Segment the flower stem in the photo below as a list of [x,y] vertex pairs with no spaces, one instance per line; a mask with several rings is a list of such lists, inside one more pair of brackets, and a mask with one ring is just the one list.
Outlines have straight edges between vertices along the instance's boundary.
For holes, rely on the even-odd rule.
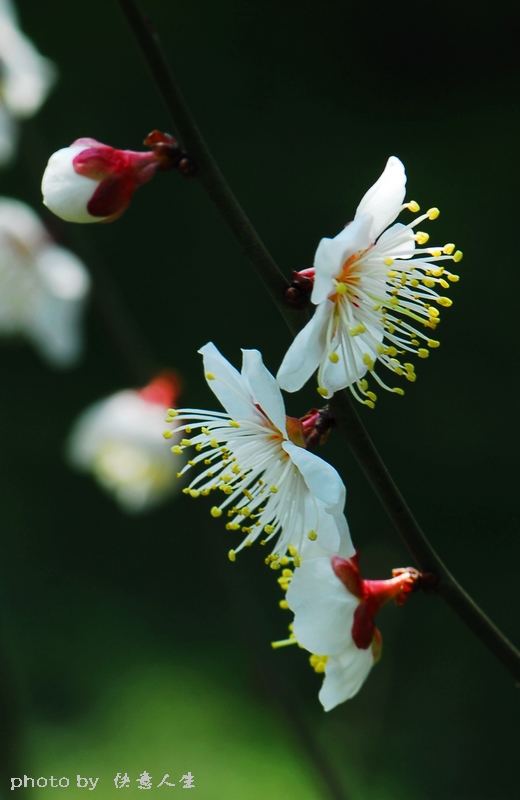
[[[199,181],[221,214],[271,296],[293,334],[297,333],[308,320],[307,313],[288,308],[284,298],[288,283],[271,256],[236,199],[208,149],[184,100],[162,52],[157,34],[150,20],[140,9],[134,0],[117,0],[133,31],[142,54],[151,72],[163,101],[184,147],[196,164]],[[520,653],[479,608],[451,574],[430,544],[394,482],[355,410],[349,392],[343,391],[334,396],[330,404],[339,432],[347,442],[405,544],[422,571],[434,573],[437,578],[436,592],[487,647],[519,683],[520,681]]]

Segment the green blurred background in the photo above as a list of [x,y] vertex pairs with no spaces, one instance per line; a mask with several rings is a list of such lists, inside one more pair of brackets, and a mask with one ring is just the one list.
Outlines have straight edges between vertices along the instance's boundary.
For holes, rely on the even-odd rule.
[[[208,513],[208,502],[182,497],[150,515],[127,517],[87,478],[68,471],[61,454],[72,421],[87,404],[140,380],[118,350],[97,300],[87,316],[87,354],[78,369],[52,373],[26,345],[2,344],[1,553],[0,570],[1,674],[5,689],[4,767],[32,776],[99,776],[95,797],[114,795],[114,774],[127,771],[133,782],[128,797],[137,796],[136,779],[146,769],[156,785],[167,772],[175,783],[189,770],[203,799],[329,798],[289,711],[293,706],[340,775],[351,800],[516,800],[518,796],[519,695],[510,677],[439,599],[418,595],[404,609],[385,608],[379,619],[385,654],[356,698],[325,715],[316,699],[320,681],[296,647],[271,653],[269,641],[285,637],[289,615],[277,607],[282,593],[255,546],[229,564],[230,535]],[[513,641],[520,642],[518,495],[517,260],[509,250],[518,192],[518,45],[511,5],[479,9],[470,2],[418,5],[266,0],[262,3],[146,0],[178,78],[220,165],[283,271],[311,266],[318,240],[337,234],[392,153],[403,159],[409,177],[407,198],[442,209],[439,220],[429,225],[432,244],[454,241],[464,252],[460,282],[450,290],[455,306],[442,314],[441,348],[417,366],[418,380],[402,397],[379,394],[377,410],[359,409],[372,436],[432,542],[468,591]],[[240,346],[261,348],[268,367],[275,372],[289,343],[289,334],[226,228],[196,182],[167,173],[139,192],[125,215],[114,225],[67,227],[46,218],[56,233],[99,273],[114,315],[126,304],[159,364],[175,367],[185,379],[184,404],[214,408],[195,350],[210,339],[238,366]],[[24,125],[18,161],[1,175],[1,193],[40,206],[40,175],[51,152],[83,135],[135,150],[151,128],[172,129],[116,2],[67,3],[59,0],[17,0],[22,28],[60,69],[60,81],[39,116]],[[366,576],[383,577],[411,560],[342,441],[332,435],[322,454],[338,468],[347,486],[347,514]],[[317,401],[312,386],[287,398],[289,413],[299,416]],[[37,790],[42,799],[57,793],[51,788]]]

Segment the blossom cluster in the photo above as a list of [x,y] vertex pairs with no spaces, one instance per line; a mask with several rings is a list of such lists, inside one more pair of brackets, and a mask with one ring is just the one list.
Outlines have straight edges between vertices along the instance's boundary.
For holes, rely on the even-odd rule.
[[414,226],[439,217],[435,207],[406,224],[394,221],[402,211],[419,213],[417,202],[404,202],[406,177],[402,161],[391,156],[382,175],[361,200],[352,223],[332,239],[321,239],[312,268],[301,273],[312,285],[311,301],[316,307],[313,317],[291,344],[275,379],[266,368],[258,350],[244,350],[241,373],[233,367],[210,342],[200,349],[207,383],[225,411],[172,407],[166,419],[176,427],[166,431],[164,437],[183,436],[171,449],[176,456],[187,459],[177,473],[179,479],[190,477],[182,492],[194,498],[211,495],[210,515],[225,520],[225,528],[240,539],[228,554],[233,562],[239,551],[258,542],[271,548],[265,562],[279,574],[278,582],[287,595],[280,605],[295,613],[288,639],[272,643],[274,647],[295,643],[311,652],[310,661],[316,672],[325,674],[320,699],[326,711],[356,694],[381,654],[382,639],[374,617],[381,605],[392,599],[401,605],[421,578],[414,569],[395,570],[391,580],[363,580],[344,511],[346,489],[336,470],[312,451],[321,437],[317,425],[321,413],[316,409],[299,419],[286,416],[281,390],[296,392],[317,370],[319,395],[328,398],[347,386],[362,403],[374,408],[376,395],[369,387],[368,378],[400,395],[402,387],[389,387],[375,369],[379,364],[411,382],[415,380],[414,365],[407,360],[413,354],[423,358],[440,343],[432,337],[440,319],[439,308],[451,306],[451,299],[440,293],[459,277],[447,268],[446,262],[459,262],[463,254],[452,243],[429,247],[427,234]]
[[[431,208],[422,214],[416,201],[405,202],[406,176],[402,161],[392,156],[378,180],[361,199],[353,219],[340,233],[319,243],[312,268],[296,273],[294,287],[307,286],[315,313],[290,346],[275,377],[265,367],[259,350],[244,350],[240,373],[210,341],[200,349],[206,381],[224,410],[170,407],[166,418],[171,426],[163,433],[179,463],[175,473],[190,498],[209,497],[209,514],[222,520],[234,543],[227,553],[233,562],[240,551],[257,543],[269,546],[265,562],[275,571],[286,596],[280,604],[295,613],[289,637],[272,645],[298,644],[309,651],[314,671],[325,674],[320,699],[326,711],[355,695],[381,653],[382,640],[374,618],[381,605],[393,599],[400,605],[421,578],[415,570],[396,570],[390,580],[363,580],[345,514],[346,489],[337,471],[313,451],[327,436],[327,409],[315,409],[300,418],[287,416],[281,391],[296,392],[317,372],[317,393],[326,400],[347,387],[361,403],[373,408],[377,399],[374,384],[402,396],[404,389],[380,375],[381,366],[394,377],[414,382],[416,378],[412,357],[426,358],[440,343],[434,338],[442,309],[452,304],[444,292],[459,278],[449,267],[463,258],[453,242],[429,246],[429,234],[416,227],[439,217],[439,209]],[[125,210],[136,187],[148,181],[163,164],[164,153],[149,136],[150,153],[119,151],[90,139],[81,139],[51,157],[41,184],[46,206],[65,219],[81,223],[112,220]],[[143,398],[124,392],[92,409],[79,425],[70,448],[76,465],[93,470],[127,507],[141,505],[160,486],[170,486],[162,467],[156,471],[136,455],[135,440],[129,433]],[[412,221],[395,221],[402,212],[415,215]]]

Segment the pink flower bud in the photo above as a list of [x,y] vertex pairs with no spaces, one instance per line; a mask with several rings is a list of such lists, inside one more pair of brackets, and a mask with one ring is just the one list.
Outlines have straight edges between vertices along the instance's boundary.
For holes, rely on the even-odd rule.
[[88,138],[77,139],[70,147],[61,149],[51,156],[42,179],[43,202],[50,210],[65,221],[83,223],[110,221],[120,216],[128,206],[135,190],[138,186],[149,181],[158,169],[164,169],[160,156],[153,150],[149,152],[138,152],[116,149]]

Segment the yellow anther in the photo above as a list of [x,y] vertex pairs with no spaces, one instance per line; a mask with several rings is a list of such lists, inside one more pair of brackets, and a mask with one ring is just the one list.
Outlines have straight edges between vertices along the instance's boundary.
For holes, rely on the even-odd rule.
[[210,465],[212,464],[212,460],[208,458],[204,459],[204,464],[206,465]]
[[276,485],[272,484],[269,488],[272,493],[277,493],[278,491],[278,487]]
[[387,327],[387,331],[391,334],[393,334],[395,331],[396,330],[394,325],[390,324],[389,324],[385,327]]
[[432,249],[429,251],[434,258],[440,258],[442,254],[442,251],[439,249]]
[[235,428],[240,428],[240,424],[237,422],[233,420],[230,420],[228,424],[229,424],[230,427]]
[[289,545],[288,549],[289,553],[292,557],[296,557],[298,555],[298,551],[297,550],[293,545]]
[[284,569],[282,572],[282,576],[285,578],[292,578],[293,574],[293,571],[290,569]]
[[236,554],[234,550],[232,548],[228,553],[228,557],[230,561],[234,562],[236,559]]
[[195,466],[195,461],[193,460],[188,460],[188,462],[187,462],[189,466]]
[[283,609],[289,609],[289,606],[286,600],[281,600],[279,603],[279,607]]
[[172,408],[171,408],[167,410],[167,415],[170,417],[174,418],[178,416],[179,414],[180,413],[176,410]]
[[382,262],[387,266],[389,267],[393,265],[394,261],[394,259],[390,257],[387,258]]
[[283,556],[280,560],[280,564],[283,566],[285,566],[290,563],[290,559],[286,556]]
[[231,467],[231,470],[235,475],[240,473],[240,469],[239,465],[235,464]]
[[419,205],[416,201],[412,200],[407,203],[406,206],[411,212],[416,213],[420,210],[420,206]]
[[216,379],[214,374],[210,372],[206,372],[205,375],[206,379],[209,380],[214,380]]
[[393,392],[397,394],[402,396],[405,393],[403,389],[399,387],[396,387],[392,389]]
[[447,289],[449,288],[449,282],[444,279],[440,279],[440,281],[439,282],[442,287],[442,288]]
[[401,279],[400,279],[402,287],[403,286],[405,286],[407,281],[407,276],[405,272],[402,272],[401,275]]
[[362,390],[366,391],[366,390],[368,387],[368,382],[366,379],[362,379],[360,382],[360,386]]
[[342,282],[338,282],[336,285],[336,292],[341,295],[344,295],[347,291],[348,287],[346,283]]
[[428,217],[430,220],[434,220],[438,218],[440,214],[440,212],[438,208],[434,207],[432,208],[431,208],[426,212]]
[[395,357],[397,354],[397,350],[395,347],[391,346],[390,346],[385,349],[385,354],[391,356],[391,357]]
[[272,561],[269,565],[271,569],[276,570],[280,569],[280,563],[276,561]]
[[317,534],[315,530],[311,530],[308,532],[308,536],[309,540],[314,541],[317,539]]
[[196,498],[200,496],[200,491],[194,489],[190,489],[189,492],[189,493],[192,498]]
[[366,401],[363,401],[365,405],[372,409],[376,408],[375,407],[375,405],[373,401],[369,400],[364,400]]
[[202,426],[200,431],[206,435],[210,435],[210,431],[208,427]]
[[423,278],[422,281],[423,284],[429,288],[431,288],[435,286],[435,281],[432,279],[434,278]]
[[451,255],[454,252],[455,248],[455,244],[453,243],[448,243],[444,245],[443,249],[443,253],[447,255]]
[[407,372],[405,378],[411,382],[415,382],[416,381],[416,377],[415,373],[409,372]]
[[384,345],[380,344],[378,344],[376,348],[377,352],[381,355],[384,354],[385,350],[385,349]]
[[176,455],[180,455],[182,454],[183,450],[179,445],[176,445],[171,448],[171,452]]
[[329,393],[327,389],[323,387],[317,387],[317,390],[320,395],[324,397],[327,397]]
[[[430,317],[434,317],[435,318],[439,316],[439,310],[433,307],[429,307],[428,310]],[[439,302],[439,300],[436,301]]]
[[167,430],[163,432],[163,436],[165,439],[169,439],[173,437],[175,431]]
[[240,529],[240,525],[237,523],[227,523],[226,526],[225,526],[227,530],[235,531]]
[[415,278],[410,280],[410,283],[412,287],[417,287],[419,284],[419,280],[418,280]]
[[428,347],[432,348],[436,348],[440,346],[440,341],[430,339],[427,341]]
[[233,488],[230,486],[226,484],[222,485],[220,485],[219,488],[227,495],[231,495],[233,492]]
[[190,490],[187,488],[183,488],[182,491],[185,494],[189,494]]
[[187,434],[191,434],[192,432],[192,428],[190,426],[186,426],[185,429],[185,431]]
[[460,262],[463,257],[463,255],[462,251],[458,250],[454,253],[453,257],[453,261],[456,263]]
[[180,440],[180,445],[187,447],[191,446],[191,440],[185,438]]
[[247,517],[249,516],[251,512],[249,507],[247,506],[245,506],[237,510],[239,511],[239,512],[242,516]]
[[440,296],[442,297],[437,298],[436,302],[440,305],[447,308],[452,306],[453,302],[450,298]]
[[207,488],[202,490],[201,490],[200,494],[203,496],[207,496],[209,495],[211,490]]
[[370,356],[369,354],[365,353],[362,358],[363,362],[368,368],[371,372],[374,368],[374,362]]
[[444,267],[438,266],[433,266],[432,264],[431,274],[435,277],[439,277],[443,274],[444,270]]
[[366,394],[368,398],[374,402],[377,400],[377,395],[373,392],[368,390]]
[[430,237],[428,233],[421,231],[417,231],[415,235],[415,239],[419,245],[423,245],[427,243]]
[[414,372],[415,370],[415,368],[413,364],[409,362],[405,362],[403,365],[407,372]]
[[[387,277],[392,278],[393,278],[397,277],[398,273],[396,270],[391,270],[387,273]],[[384,263],[386,264],[386,260]],[[393,259],[392,262],[393,264]]]
[[417,352],[419,357],[425,359],[423,358],[427,358],[429,356],[429,352],[427,349],[423,348],[419,348]]
[[221,516],[222,514],[222,510],[219,508],[215,506],[211,508],[210,512],[213,517],[217,518]]
[[293,560],[293,564],[295,568],[298,568],[301,564],[302,559],[298,556],[295,556]]
[[268,524],[266,524],[263,529],[265,533],[270,534],[274,533],[275,530],[275,526]]
[[447,276],[449,281],[454,282],[458,282],[460,278],[459,277],[458,275],[450,273],[448,273]]
[[216,439],[212,439],[210,442],[211,447],[216,448],[220,447],[219,446],[218,442]]
[[337,352],[333,352],[329,354],[329,360],[333,363],[338,363],[339,359],[339,356]]

